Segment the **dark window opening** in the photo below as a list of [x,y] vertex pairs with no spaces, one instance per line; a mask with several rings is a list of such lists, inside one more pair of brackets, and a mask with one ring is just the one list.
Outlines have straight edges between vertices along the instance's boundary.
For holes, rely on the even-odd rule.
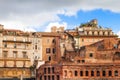
[[48,76],[48,80],[51,80],[50,75]]
[[44,68],[44,74],[46,74],[46,68]]
[[47,78],[48,77],[44,76],[44,80],[47,80]]
[[102,76],[106,76],[106,72],[104,71],[102,71]]
[[94,76],[94,71],[91,71],[91,76]]
[[83,71],[80,71],[80,76],[83,76]]
[[112,76],[112,71],[109,71],[108,74],[108,76]]
[[48,67],[48,74],[50,74],[50,67]]
[[53,39],[52,43],[56,43],[55,39]]
[[82,60],[82,63],[85,63],[85,60]]
[[93,53],[89,53],[91,54],[88,56],[93,57]]
[[75,76],[79,75],[78,74],[77,70],[76,72],[75,70]]
[[100,71],[97,71],[97,76],[100,76]]
[[52,73],[54,73],[54,67],[52,67]]
[[89,73],[88,72],[87,70],[85,74],[87,77]]
[[37,45],[35,45],[35,49],[37,49]]
[[53,53],[54,55],[56,51],[56,50],[54,47],[52,51]]
[[51,56],[49,56],[48,59],[48,61],[51,61]]
[[52,75],[52,80],[56,80],[54,78],[54,75]]
[[7,47],[7,43],[5,43],[4,45],[5,49]]
[[94,32],[92,32],[92,35],[94,35]]
[[60,80],[60,76],[58,74],[57,76],[57,80]]

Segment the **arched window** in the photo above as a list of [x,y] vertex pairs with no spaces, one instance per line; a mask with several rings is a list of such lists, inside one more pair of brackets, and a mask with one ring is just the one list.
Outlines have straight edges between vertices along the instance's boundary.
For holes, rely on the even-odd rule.
[[80,71],[80,76],[83,76],[83,71]]
[[90,52],[89,57],[93,57],[93,53],[91,53]]
[[94,71],[91,71],[91,76],[94,76]]
[[118,70],[114,71],[114,76],[118,76],[118,71],[116,71]]
[[74,74],[76,77],[78,74],[78,72],[76,70]]
[[97,76],[100,76],[100,71],[97,71]]
[[44,80],[47,80],[47,78],[48,77],[44,76]]
[[112,71],[109,71],[108,74],[108,76],[112,76]]
[[48,74],[50,74],[51,70],[50,72],[50,67],[48,67]]
[[55,70],[53,66],[52,68],[52,73],[54,73],[54,69]]
[[52,75],[52,80],[55,80],[54,75]]
[[89,74],[89,72],[87,71],[85,71],[85,75],[88,76]]
[[46,68],[44,68],[44,74],[46,74]]
[[106,72],[104,71],[102,71],[102,76],[106,76]]
[[51,56],[48,56],[48,61],[51,61]]

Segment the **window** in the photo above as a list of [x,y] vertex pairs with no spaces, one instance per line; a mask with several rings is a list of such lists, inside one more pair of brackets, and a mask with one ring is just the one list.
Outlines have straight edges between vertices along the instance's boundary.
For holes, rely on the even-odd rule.
[[14,44],[14,48],[16,48],[17,47],[15,42]]
[[82,63],[85,63],[85,60],[82,60]]
[[6,58],[7,58],[8,52],[9,51],[3,51],[3,57]]
[[37,45],[35,45],[35,49],[37,50]]
[[17,51],[13,51],[13,58],[17,58]]
[[109,71],[108,74],[108,76],[112,76],[112,71]]
[[60,76],[58,74],[57,76],[57,80],[60,80]]
[[46,74],[46,68],[44,68],[44,74]]
[[52,73],[54,73],[54,67],[52,67]]
[[47,80],[47,78],[48,77],[44,76],[44,80]]
[[91,53],[90,52],[89,57],[93,57],[93,53]]
[[56,51],[56,50],[54,47],[52,51],[53,53],[54,55]]
[[92,32],[92,35],[94,35],[94,32]]
[[23,58],[28,58],[27,55],[27,53],[25,52],[23,52]]
[[6,48],[7,47],[7,43],[4,43],[4,47]]
[[84,39],[82,39],[82,42],[84,42]]
[[50,53],[50,51],[51,53],[50,48],[46,48],[46,53]]
[[76,70],[74,75],[77,76],[78,74]]
[[116,71],[118,70],[114,71],[114,76],[118,76],[118,71]]
[[80,76],[83,76],[83,71],[80,71]]
[[48,80],[51,80],[50,75],[48,75]]
[[55,39],[54,40],[53,38],[52,43],[55,43]]
[[54,75],[52,75],[52,80],[54,80]]
[[85,75],[88,76],[88,71],[85,71]]
[[100,71],[97,71],[97,76],[100,76]]
[[51,56],[49,56],[48,59],[48,61],[51,61]]
[[77,60],[77,63],[80,63],[80,60]]
[[106,72],[104,71],[102,71],[102,76],[106,76]]
[[91,76],[94,76],[94,71],[91,71]]
[[50,67],[48,67],[48,74],[50,74]]

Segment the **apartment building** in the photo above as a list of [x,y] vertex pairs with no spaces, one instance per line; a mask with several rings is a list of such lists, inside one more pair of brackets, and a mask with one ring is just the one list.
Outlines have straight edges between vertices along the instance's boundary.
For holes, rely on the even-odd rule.
[[31,65],[31,54],[32,54],[30,50],[31,50],[31,44],[32,46],[31,42],[32,43],[29,37],[29,33],[24,32],[19,30],[14,30],[4,29],[4,26],[2,25],[0,25],[0,71],[1,71],[0,75],[0,79],[7,78],[13,78],[17,77],[19,78],[24,76],[25,79],[30,78],[31,73],[29,68]]
[[95,19],[92,20],[86,23],[81,24],[80,26],[75,28],[76,29],[68,30],[64,31],[68,33],[73,36],[74,36],[74,37],[76,44],[75,43],[76,48],[79,48],[86,45],[89,45],[96,42],[100,41],[104,39],[116,38],[119,37],[115,34],[114,33],[112,30],[113,29],[107,28],[105,28],[101,26],[99,26],[98,21]]

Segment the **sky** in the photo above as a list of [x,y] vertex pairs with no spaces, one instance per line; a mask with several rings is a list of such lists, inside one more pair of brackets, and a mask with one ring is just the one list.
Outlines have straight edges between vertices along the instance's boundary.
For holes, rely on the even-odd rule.
[[120,37],[120,4],[120,0],[80,0],[0,0],[0,24],[4,25],[4,28],[7,29],[19,29],[25,31],[39,31],[41,32],[46,31],[46,32],[51,30],[49,29],[53,26],[58,26],[56,27],[64,26],[66,30],[67,29],[73,29],[77,27],[82,23],[85,23],[93,19],[97,19],[98,21],[98,25],[99,25],[105,28],[110,28],[112,29],[114,33],[118,34]]

